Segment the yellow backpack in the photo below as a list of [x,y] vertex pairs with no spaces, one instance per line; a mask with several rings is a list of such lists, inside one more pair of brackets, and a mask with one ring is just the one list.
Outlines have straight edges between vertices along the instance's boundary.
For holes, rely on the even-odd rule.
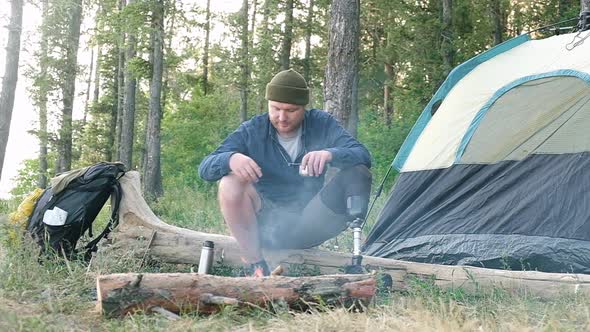
[[27,196],[25,198],[19,205],[16,211],[11,213],[9,216],[9,224],[14,226],[15,230],[9,230],[9,243],[14,244],[19,244],[20,235],[26,230],[27,223],[29,218],[33,212],[37,202],[43,193],[45,189],[37,188]]

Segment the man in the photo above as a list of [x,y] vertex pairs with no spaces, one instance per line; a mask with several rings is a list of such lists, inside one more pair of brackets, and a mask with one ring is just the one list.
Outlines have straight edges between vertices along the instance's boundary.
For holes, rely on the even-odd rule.
[[[326,112],[314,109],[304,110],[309,100],[309,90],[304,78],[292,69],[279,72],[267,85],[268,114],[258,115],[240,125],[238,129],[228,136],[217,149],[203,160],[199,167],[199,174],[206,181],[216,181],[220,179],[218,197],[221,211],[232,235],[241,247],[243,261],[250,263],[256,276],[269,275],[269,269],[263,257],[261,248],[286,249],[301,249],[316,246],[342,232],[353,218],[347,213],[347,201],[361,202],[363,214],[366,213],[371,182],[370,155],[367,149],[343,129],[333,117]],[[328,164],[341,170],[324,184]]]

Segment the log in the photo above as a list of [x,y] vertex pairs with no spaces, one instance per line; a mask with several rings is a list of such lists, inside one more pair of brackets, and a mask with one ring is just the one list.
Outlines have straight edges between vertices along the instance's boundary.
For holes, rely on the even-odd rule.
[[[137,247],[140,257],[146,253],[154,259],[170,263],[198,264],[202,243],[206,240],[215,241],[214,264],[221,264],[238,267],[243,266],[238,245],[232,237],[223,235],[203,233],[170,225],[159,219],[151,210],[141,195],[139,172],[129,172],[120,179],[123,193],[120,210],[121,223],[112,234],[112,244],[110,249],[127,251]],[[416,278],[427,280],[442,288],[463,288],[469,290],[478,290],[484,287],[495,287],[513,292],[527,292],[534,295],[548,297],[563,293],[579,293],[590,294],[590,275],[550,273],[531,271],[518,271],[498,270],[466,266],[452,266],[409,262],[397,260],[365,256],[362,262],[368,270],[377,270],[392,276],[394,290],[403,290],[407,288],[408,282]],[[282,265],[288,274],[291,268],[311,267],[318,274],[335,274],[342,273],[344,267],[351,262],[351,254],[314,249],[290,250],[268,251],[264,253],[271,266]]]
[[270,308],[274,302],[279,301],[286,304],[290,309],[305,310],[311,306],[320,304],[327,307],[335,306],[360,307],[368,305],[376,294],[376,280],[374,275],[338,275],[307,277],[268,277],[262,278],[246,277],[240,278],[224,277],[191,273],[127,273],[97,276],[97,305],[100,312],[108,317],[118,317],[139,311],[149,312],[149,311],[177,313],[191,311],[197,311],[201,313],[213,313],[228,305],[246,308]]
[[[164,262],[196,265],[199,261],[201,248],[204,241],[209,240],[215,243],[214,265],[223,265],[235,267],[245,267],[240,255],[240,249],[234,238],[224,235],[205,233],[170,225],[164,222],[154,214],[142,196],[139,173],[135,171],[126,173],[120,180],[123,193],[119,208],[120,223],[110,236],[111,242],[107,250],[127,252],[131,250],[136,250],[140,259],[147,253],[151,258]],[[351,262],[351,255],[314,249],[305,250],[281,250],[264,252],[265,257],[272,267],[280,265],[286,269],[285,274],[289,274],[294,269],[309,268],[315,274],[327,275],[342,273],[345,266]],[[387,266],[379,267],[379,269],[392,276],[395,288],[404,288],[403,282],[406,277],[406,272],[404,267],[393,264]]]

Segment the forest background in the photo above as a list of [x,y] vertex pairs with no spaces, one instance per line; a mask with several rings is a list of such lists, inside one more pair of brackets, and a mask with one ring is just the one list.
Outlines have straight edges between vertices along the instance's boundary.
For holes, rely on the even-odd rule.
[[[27,130],[38,139],[37,158],[28,159],[21,165],[11,193],[18,197],[38,186],[43,187],[57,173],[105,160],[119,160],[142,173],[146,197],[159,198],[170,188],[187,187],[202,191],[215,191],[214,186],[201,181],[195,172],[200,160],[217,146],[226,135],[251,116],[265,112],[264,86],[280,69],[293,68],[304,75],[313,91],[310,107],[325,109],[333,114],[368,147],[373,155],[375,179],[380,180],[420,112],[454,66],[510,38],[548,24],[576,17],[580,11],[579,0],[524,1],[518,0],[362,1],[355,10],[356,1],[296,0],[175,1],[171,0],[32,0],[26,2],[27,11],[24,20],[39,18],[34,33],[24,44],[19,84],[25,84],[29,107],[36,111],[35,121]],[[338,59],[330,54],[330,17],[352,24],[347,33],[333,29],[332,36],[350,44],[351,66],[336,68]],[[351,79],[358,84],[339,94],[335,89]],[[12,131],[10,135],[18,137],[24,134]]]
[[[409,284],[407,291],[379,295],[374,306],[359,314],[340,308],[297,315],[288,311],[252,310],[246,313],[229,308],[214,316],[187,314],[174,323],[158,315],[137,315],[118,320],[106,320],[95,309],[97,274],[124,272],[189,272],[192,267],[148,261],[129,255],[107,256],[90,266],[78,261],[48,260],[39,265],[35,248],[13,245],[5,215],[14,210],[24,195],[37,187],[46,187],[48,179],[60,172],[106,160],[120,160],[141,173],[144,193],[155,213],[171,224],[206,232],[227,233],[216,204],[216,186],[198,179],[198,163],[244,120],[267,111],[263,87],[281,69],[294,68],[305,76],[312,90],[311,106],[329,111],[372,152],[375,186],[380,182],[417,117],[454,66],[510,38],[553,23],[568,20],[563,26],[575,25],[583,4],[587,10],[589,0],[228,0],[5,0],[0,8],[4,68],[0,104],[0,166],[18,168],[9,199],[0,199],[0,331],[119,330],[123,331],[254,330],[288,331],[297,330],[337,331],[350,330],[457,331],[490,330],[589,330],[590,299],[581,295],[560,296],[549,300],[526,294],[512,294],[500,289],[480,289],[474,279],[476,293],[460,288],[443,290],[424,280]],[[34,122],[8,133],[10,93],[18,92],[13,120],[28,110],[34,112]],[[29,158],[17,166],[3,163],[7,143]],[[350,235],[346,234],[326,244],[324,249],[350,251]],[[108,212],[97,219],[97,230],[106,223]],[[19,16],[31,32],[21,35]],[[551,31],[532,33],[535,39],[551,35]],[[35,144],[27,143],[25,132],[35,137]],[[384,191],[389,190],[395,176],[390,176]]]

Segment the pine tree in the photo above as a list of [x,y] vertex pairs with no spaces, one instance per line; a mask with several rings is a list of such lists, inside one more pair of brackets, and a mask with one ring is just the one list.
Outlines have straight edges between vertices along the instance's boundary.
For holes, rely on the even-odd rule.
[[2,89],[0,95],[0,178],[1,178],[6,148],[8,141],[11,120],[15,97],[16,86],[18,78],[18,72],[20,53],[20,47],[22,27],[23,5],[23,0],[11,0],[11,14],[10,23],[8,27],[9,33],[6,50],[5,74],[2,80]]
[[162,113],[161,103],[162,87],[164,35],[164,5],[163,0],[155,0],[153,6],[152,20],[153,22],[153,38],[152,43],[153,56],[152,77],[150,87],[149,113],[147,129],[147,158],[145,167],[144,188],[144,195],[152,200],[162,196],[163,192],[161,171],[160,164],[160,133]]
[[61,125],[59,133],[59,149],[58,172],[64,172],[70,170],[72,165],[72,155],[73,119],[72,119],[76,79],[78,68],[77,56],[80,37],[80,30],[82,18],[82,0],[76,0],[69,3],[68,22],[68,30],[65,51],[65,56],[64,81],[62,94],[63,102]]
[[240,65],[241,69],[240,90],[240,97],[241,101],[240,112],[240,118],[241,122],[247,121],[248,95],[248,89],[250,72],[249,63],[248,40],[249,36],[248,29],[248,0],[243,0],[242,8],[239,19],[240,19],[240,37],[241,41],[240,58],[241,58]]
[[209,48],[210,40],[211,20],[210,1],[212,0],[207,0],[206,9],[205,35],[205,43],[203,53],[203,95],[207,95],[208,91],[209,63]]
[[325,74],[324,91],[324,109],[333,114],[343,127],[347,129],[351,135],[356,136],[358,121],[358,93],[359,71],[360,7],[359,0],[334,0],[331,5],[330,34],[328,61]]
[[[126,47],[126,52],[125,56],[126,60],[124,75],[124,83],[125,81],[124,93],[123,114],[121,124],[121,139],[119,149],[119,155],[121,162],[131,169],[134,167],[133,160],[133,152],[135,128],[137,79],[130,63],[136,58],[136,48],[137,44],[136,33],[136,27],[132,24],[128,24]],[[126,8],[133,8],[136,0],[128,0]]]
[[293,14],[294,0],[286,0],[285,5],[285,16],[283,37],[280,57],[281,69],[286,70],[290,68],[290,63],[291,51],[293,36]]

